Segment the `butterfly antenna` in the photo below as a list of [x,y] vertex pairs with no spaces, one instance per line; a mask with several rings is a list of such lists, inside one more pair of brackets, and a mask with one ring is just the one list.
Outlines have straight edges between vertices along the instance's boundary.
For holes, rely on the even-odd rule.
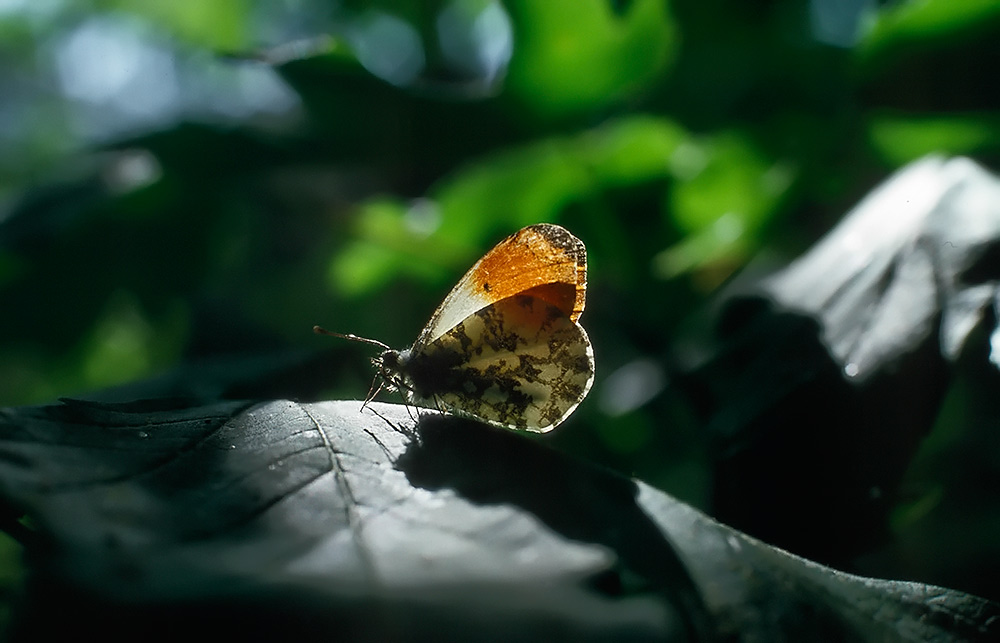
[[384,343],[377,340],[358,336],[353,334],[343,334],[330,331],[317,325],[313,327],[313,332],[317,334],[331,336],[373,345],[380,347],[385,350],[392,350],[389,346]]

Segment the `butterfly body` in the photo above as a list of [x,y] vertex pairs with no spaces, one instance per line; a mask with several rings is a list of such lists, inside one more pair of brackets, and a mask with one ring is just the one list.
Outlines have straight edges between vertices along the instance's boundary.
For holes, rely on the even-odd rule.
[[402,351],[386,349],[373,361],[385,383],[403,392],[410,403],[433,406],[499,426],[546,433],[567,418],[588,393],[594,378],[594,356],[586,332],[577,322],[585,304],[586,254],[583,244],[561,226],[540,224],[525,228],[502,241],[471,268],[441,304],[411,347]]

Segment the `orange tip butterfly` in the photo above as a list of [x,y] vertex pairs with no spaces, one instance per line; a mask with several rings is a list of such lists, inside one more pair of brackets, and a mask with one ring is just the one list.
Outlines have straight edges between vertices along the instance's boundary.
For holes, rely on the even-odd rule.
[[526,227],[500,242],[472,267],[445,298],[410,348],[397,351],[376,340],[330,332],[316,326],[313,331],[380,346],[384,351],[372,360],[381,381],[367,400],[371,400],[383,386],[401,391],[409,403],[434,407],[503,427],[542,433],[550,431],[564,421],[586,397],[594,381],[595,367],[593,350],[586,332],[578,323],[585,304],[587,275],[585,245],[565,228],[552,224],[538,224]]

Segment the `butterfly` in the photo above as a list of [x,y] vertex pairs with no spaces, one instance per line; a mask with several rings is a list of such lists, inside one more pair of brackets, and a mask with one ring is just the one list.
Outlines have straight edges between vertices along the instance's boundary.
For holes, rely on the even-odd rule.
[[544,223],[528,226],[501,241],[472,267],[445,298],[410,348],[398,351],[381,342],[351,334],[338,334],[314,326],[315,332],[373,344],[385,349],[373,361],[379,383],[367,397],[370,402],[382,387],[402,391],[409,404],[431,406],[498,426],[541,433],[552,430],[567,418],[587,396],[595,376],[594,354],[587,334],[578,322],[585,305],[587,274],[585,245],[562,226]]

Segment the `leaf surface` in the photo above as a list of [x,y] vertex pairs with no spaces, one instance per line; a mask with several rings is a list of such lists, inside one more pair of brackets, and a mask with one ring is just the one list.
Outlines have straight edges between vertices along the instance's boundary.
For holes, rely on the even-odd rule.
[[[121,404],[67,401],[59,406],[5,410],[0,418],[0,487],[8,504],[29,514],[37,528],[27,548],[35,572],[12,638],[91,630],[114,640],[162,625],[196,637],[205,622],[231,635],[277,632],[313,639],[336,631],[339,637],[462,640],[473,630],[498,641],[510,636],[543,639],[703,640],[719,635],[810,636],[831,630],[862,637],[896,636],[912,627],[924,638],[959,632],[972,638],[988,631],[988,617],[1000,614],[996,605],[959,592],[851,577],[785,554],[725,527],[651,487],[565,457],[521,435],[423,411],[415,424],[404,407],[378,404],[361,414],[359,402],[221,404],[190,408],[165,402]],[[48,619],[51,601],[58,600],[72,618]],[[803,623],[804,612],[818,617]]]

